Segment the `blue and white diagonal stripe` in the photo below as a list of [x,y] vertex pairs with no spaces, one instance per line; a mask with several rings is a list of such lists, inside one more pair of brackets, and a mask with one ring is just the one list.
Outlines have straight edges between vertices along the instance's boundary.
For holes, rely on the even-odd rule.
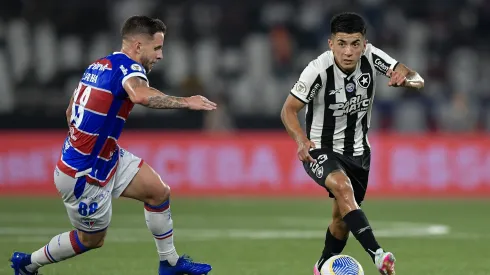
[[345,255],[338,255],[329,259],[323,266],[321,274],[324,275],[362,275],[364,274],[362,266],[352,257]]

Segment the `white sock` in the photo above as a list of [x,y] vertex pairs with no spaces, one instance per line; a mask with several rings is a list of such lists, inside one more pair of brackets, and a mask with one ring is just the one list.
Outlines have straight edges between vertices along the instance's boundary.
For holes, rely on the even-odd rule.
[[85,252],[88,250],[80,241],[76,230],[73,231],[62,233],[52,238],[49,243],[38,250],[32,253],[31,258],[31,264],[26,267],[27,271],[34,272],[42,266],[54,263],[68,259]]
[[160,261],[168,261],[170,265],[175,265],[179,257],[176,251],[173,240],[173,222],[171,217],[170,204],[169,199],[163,203],[157,206],[152,206],[148,204],[145,204],[145,217],[147,225],[154,237],[160,259]]

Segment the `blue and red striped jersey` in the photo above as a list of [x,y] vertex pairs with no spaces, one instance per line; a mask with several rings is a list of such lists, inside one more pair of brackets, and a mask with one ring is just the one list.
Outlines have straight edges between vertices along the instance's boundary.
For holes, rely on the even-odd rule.
[[104,187],[115,173],[119,158],[119,150],[118,141],[126,121],[134,105],[130,100],[123,86],[126,80],[132,77],[140,77],[147,81],[146,72],[142,65],[133,60],[124,53],[116,52],[94,62],[86,69],[78,86],[74,92],[69,134],[65,140],[60,158],[57,165],[62,172],[75,178],[86,176],[89,181],[96,182]]

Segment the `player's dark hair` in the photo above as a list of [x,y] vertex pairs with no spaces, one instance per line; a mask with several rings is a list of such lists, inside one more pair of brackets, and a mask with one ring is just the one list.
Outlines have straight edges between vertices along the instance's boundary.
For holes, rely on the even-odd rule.
[[350,12],[341,13],[336,15],[332,18],[330,23],[331,25],[331,34],[334,35],[339,32],[351,34],[354,33],[360,33],[365,36],[366,32],[366,25],[364,19],[358,14]]
[[167,29],[166,25],[162,21],[158,19],[154,19],[147,16],[132,16],[126,20],[121,30],[121,34],[123,39],[127,39],[129,36],[141,34],[145,34],[151,36],[158,32],[162,32],[165,34]]

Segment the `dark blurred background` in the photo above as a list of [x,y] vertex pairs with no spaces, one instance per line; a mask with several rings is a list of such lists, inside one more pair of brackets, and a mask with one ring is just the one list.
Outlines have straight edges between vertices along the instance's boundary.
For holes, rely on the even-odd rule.
[[66,128],[64,113],[70,97],[85,68],[94,60],[120,49],[119,29],[125,19],[134,14],[150,15],[161,19],[169,26],[164,47],[164,59],[149,76],[151,85],[169,94],[180,96],[202,94],[221,104],[218,111],[206,114],[197,112],[152,110],[136,106],[127,124],[128,128],[204,129],[212,131],[224,131],[240,129],[282,129],[278,112],[299,74],[309,61],[328,49],[329,21],[333,14],[343,11],[361,12],[369,24],[367,37],[369,41],[398,60],[417,70],[426,80],[426,88],[420,92],[386,87],[384,79],[377,89],[372,125],[373,131],[408,132],[470,132],[490,130],[490,78],[484,74],[490,70],[490,1],[478,0],[329,0],[278,1],[268,0],[233,1],[215,0],[188,1],[126,0],[117,1],[97,0],[72,1],[62,0],[3,0],[0,15],[0,128]]
[[[53,172],[67,133],[65,110],[85,68],[95,60],[121,49],[120,27],[130,15],[150,15],[162,19],[168,26],[163,59],[149,75],[150,84],[166,93],[178,96],[205,95],[219,104],[219,109],[212,112],[195,112],[183,110],[156,110],[135,106],[120,140],[120,146],[146,160],[171,188],[179,253],[189,253],[216,266],[215,274],[232,274],[239,270],[249,274],[299,274],[310,269],[321,249],[331,211],[327,193],[308,176],[296,154],[296,143],[286,134],[279,115],[284,101],[306,64],[328,49],[329,21],[336,12],[353,11],[362,14],[368,23],[367,39],[374,45],[417,71],[424,77],[426,86],[420,91],[387,87],[388,79],[380,76],[375,97],[369,141],[372,147],[370,177],[364,209],[384,246],[394,252],[401,264],[396,266],[400,274],[490,274],[485,258],[490,245],[488,234],[489,223],[482,218],[490,207],[490,76],[490,0],[196,0],[192,1],[172,0],[0,0],[0,258],[7,259],[13,250],[33,251],[70,226],[53,180]],[[72,262],[46,267],[45,274],[99,274],[101,265],[107,274],[150,274],[154,272],[153,243],[144,224],[141,206],[118,200],[104,255],[119,255],[114,258],[89,253],[76,264]],[[371,260],[352,239],[344,252],[359,259],[367,273],[374,272]],[[7,263],[0,265],[0,274],[12,274]]]

